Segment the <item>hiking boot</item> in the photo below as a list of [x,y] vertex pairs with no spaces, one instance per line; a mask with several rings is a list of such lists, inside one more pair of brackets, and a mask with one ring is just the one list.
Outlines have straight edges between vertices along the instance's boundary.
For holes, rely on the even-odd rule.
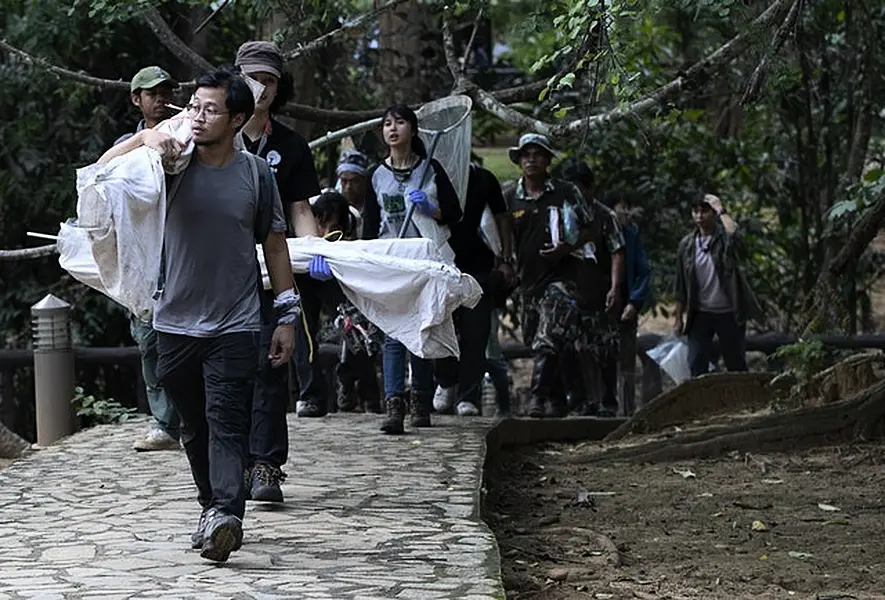
[[179,450],[181,445],[178,439],[171,436],[158,426],[154,426],[146,433],[144,437],[135,441],[133,445],[133,449],[140,452],[149,451],[172,450]]
[[452,414],[458,390],[457,385],[446,388],[441,386],[437,386],[433,399],[433,409],[439,414]]
[[410,396],[409,408],[410,414],[410,426],[417,428],[431,427],[430,406],[432,401],[430,398],[413,392]]
[[543,418],[546,413],[545,408],[545,404],[544,400],[536,396],[531,396],[527,413],[530,418]]
[[383,433],[392,435],[404,433],[405,405],[403,398],[396,396],[385,399],[386,409],[386,417],[382,423],[381,430]]
[[[209,521],[211,516],[215,513],[215,509],[210,508],[208,509],[203,509],[196,531],[191,534],[192,549],[200,549],[203,547],[205,535],[206,526]],[[239,545],[236,545],[233,549],[234,552],[240,549],[242,545],[242,539]]]
[[344,385],[339,383],[337,397],[337,405],[340,412],[353,412],[358,407],[359,401],[356,391],[355,386],[351,385],[349,389],[346,389]]
[[460,401],[457,406],[456,411],[459,416],[477,416],[480,414],[478,409],[474,403],[467,401]]
[[296,414],[298,417],[317,418],[326,416],[327,412],[326,407],[321,407],[318,403],[311,401],[299,401],[297,408]]
[[279,468],[263,463],[256,463],[252,469],[250,479],[247,486],[250,499],[254,501],[283,503],[283,494],[280,486],[281,482],[285,480],[286,476]]
[[203,531],[203,542],[201,548],[201,557],[214,562],[226,562],[232,552],[240,549],[242,545],[243,533],[241,520],[235,516],[211,507],[207,512],[205,527]]

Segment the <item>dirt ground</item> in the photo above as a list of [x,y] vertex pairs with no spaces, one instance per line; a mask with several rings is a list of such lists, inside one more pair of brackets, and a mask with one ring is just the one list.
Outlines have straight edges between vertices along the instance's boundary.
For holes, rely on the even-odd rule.
[[696,598],[705,600],[807,598],[822,600],[885,598],[885,445],[827,448],[803,453],[733,456],[718,460],[605,468],[574,464],[575,459],[596,451],[596,443],[544,445],[506,451],[492,468],[484,515],[499,540],[507,598],[524,600],[595,599],[667,599]]

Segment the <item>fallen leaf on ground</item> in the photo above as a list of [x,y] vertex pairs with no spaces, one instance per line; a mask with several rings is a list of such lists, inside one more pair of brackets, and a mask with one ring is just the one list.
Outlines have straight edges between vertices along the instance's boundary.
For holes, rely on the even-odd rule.
[[761,521],[757,520],[753,522],[751,528],[754,531],[761,532],[768,531],[768,527]]
[[838,507],[832,505],[820,503],[817,505],[819,509],[830,512],[838,512],[842,510]]
[[791,551],[787,554],[792,558],[803,559],[812,558],[813,556],[812,554],[803,552]]
[[680,475],[685,479],[692,478],[696,478],[696,474],[689,469],[683,470],[674,467],[673,472]]
[[698,497],[706,498],[713,497],[713,494],[708,492],[703,492],[705,493],[698,494]]
[[785,482],[781,479],[762,479],[761,482],[765,484],[781,484]]

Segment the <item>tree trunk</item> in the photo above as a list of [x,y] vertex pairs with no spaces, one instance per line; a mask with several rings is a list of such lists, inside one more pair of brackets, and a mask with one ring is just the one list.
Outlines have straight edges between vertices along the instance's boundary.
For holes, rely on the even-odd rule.
[[31,445],[5,426],[1,421],[0,423],[0,458],[6,459],[17,458],[21,456]]
[[[380,19],[379,54],[379,70],[378,77],[385,105],[396,102],[410,104],[430,101],[447,93],[452,81],[446,65],[439,19],[416,0],[412,0],[385,12]],[[375,7],[384,4],[386,0],[375,0]]]

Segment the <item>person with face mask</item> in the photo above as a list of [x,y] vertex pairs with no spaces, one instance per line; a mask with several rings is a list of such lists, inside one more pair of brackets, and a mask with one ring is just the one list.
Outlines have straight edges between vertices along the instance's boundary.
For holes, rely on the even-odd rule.
[[[272,116],[292,95],[292,79],[284,69],[282,55],[276,44],[264,41],[245,42],[238,50],[235,65],[246,75],[265,87],[255,106],[255,111],[240,133],[246,150],[266,160],[275,178],[283,204],[289,235],[317,235],[317,228],[308,200],[320,191],[312,154],[305,139]],[[288,458],[288,429],[286,414],[289,404],[288,367],[275,368],[267,359],[267,351],[275,326],[272,311],[264,309],[265,321],[262,327],[262,351],[252,408],[250,444],[249,498],[256,501],[283,502],[283,495],[280,484],[286,477],[281,468]],[[323,378],[313,376],[319,366],[310,363],[310,342],[303,321],[296,322],[296,349],[293,361],[300,385],[302,399],[309,396],[314,404],[321,406],[323,394]],[[301,295],[307,321],[313,323],[315,306],[312,282],[305,276],[296,276],[295,280]],[[271,291],[266,291],[263,298],[265,306],[272,306],[273,299]]]

